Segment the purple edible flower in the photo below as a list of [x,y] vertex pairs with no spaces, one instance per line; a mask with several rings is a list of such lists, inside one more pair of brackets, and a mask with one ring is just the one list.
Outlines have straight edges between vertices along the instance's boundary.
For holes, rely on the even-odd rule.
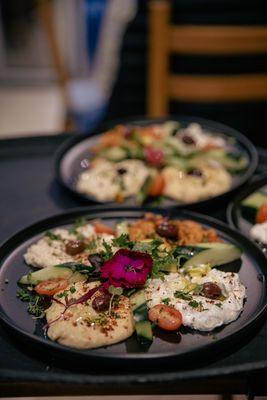
[[145,253],[123,249],[119,249],[114,255],[111,259],[105,262],[101,269],[101,277],[107,280],[104,285],[107,289],[111,284],[115,287],[130,288],[142,287],[145,283],[149,274],[152,269],[153,261],[150,255]]

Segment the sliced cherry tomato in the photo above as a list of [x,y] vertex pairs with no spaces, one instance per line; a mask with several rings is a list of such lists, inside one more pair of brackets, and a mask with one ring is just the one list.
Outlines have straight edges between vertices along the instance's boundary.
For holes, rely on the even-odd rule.
[[150,165],[155,166],[159,166],[163,163],[164,157],[164,153],[161,149],[155,148],[151,146],[146,146],[144,150],[144,154],[145,158]]
[[158,174],[153,180],[150,186],[149,191],[149,195],[153,197],[156,197],[162,195],[165,187],[165,181],[162,175],[160,174]]
[[158,304],[150,309],[148,314],[149,320],[155,323],[161,328],[165,330],[171,331],[176,330],[181,326],[182,322],[182,316],[180,312],[172,307],[164,305],[165,304]]
[[41,295],[52,296],[58,292],[63,290],[67,287],[69,283],[68,280],[64,279],[52,279],[50,280],[46,280],[42,282],[41,282],[35,286],[35,291],[39,294]]
[[97,220],[94,224],[95,232],[99,234],[106,233],[106,234],[110,234],[114,235],[115,234],[114,230],[110,227],[98,221]]
[[259,209],[256,216],[256,222],[258,223],[262,223],[266,221],[267,221],[267,203],[266,203],[262,205]]

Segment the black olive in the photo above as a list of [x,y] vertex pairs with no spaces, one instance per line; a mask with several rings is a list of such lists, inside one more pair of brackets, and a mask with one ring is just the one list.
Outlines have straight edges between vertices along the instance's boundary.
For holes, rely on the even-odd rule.
[[196,143],[195,141],[191,136],[187,135],[183,135],[182,138],[183,143],[187,145],[195,145]]
[[102,293],[94,298],[92,302],[92,306],[95,311],[100,312],[108,310],[109,308],[111,297],[109,293]]
[[207,282],[203,284],[203,288],[202,291],[205,297],[213,299],[215,299],[221,296],[222,294],[222,292],[220,288],[216,283],[211,282]]
[[202,177],[202,175],[203,175],[201,170],[197,168],[192,168],[187,171],[187,175],[198,177]]
[[125,175],[123,174],[127,173],[127,169],[123,168],[119,168],[118,170],[117,168],[117,173],[120,175]]
[[74,241],[69,241],[65,246],[65,250],[67,254],[72,255],[76,255],[82,252],[85,248],[85,243],[79,240],[72,240]]
[[95,267],[96,270],[99,270],[103,264],[103,260],[101,256],[102,255],[100,255],[96,253],[92,254],[91,253],[88,257],[88,259],[93,267]]
[[178,231],[177,226],[173,223],[169,221],[164,221],[164,222],[156,226],[156,232],[157,232],[159,236],[169,239],[177,239],[178,237]]

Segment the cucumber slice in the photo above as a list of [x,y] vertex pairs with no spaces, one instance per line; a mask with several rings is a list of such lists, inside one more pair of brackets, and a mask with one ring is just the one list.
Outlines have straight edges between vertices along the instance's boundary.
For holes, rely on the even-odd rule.
[[243,201],[242,202],[242,206],[250,207],[256,209],[256,210],[261,207],[264,203],[267,203],[267,194],[266,194],[262,192],[258,191],[259,192],[255,192],[249,196]]
[[72,283],[85,280],[87,278],[86,275],[81,274],[78,272],[74,272],[69,268],[60,268],[52,266],[51,267],[47,267],[34,272],[30,273],[27,275],[22,276],[20,280],[19,279],[19,283],[24,284],[29,284],[36,285],[41,282],[46,280],[53,279],[69,279]]
[[172,166],[182,170],[186,170],[188,166],[187,163],[189,162],[184,158],[182,158],[178,156],[168,156],[166,157],[165,158],[165,165],[170,166]]
[[163,144],[165,146],[170,146],[172,150],[178,154],[178,155],[187,156],[195,152],[195,147],[191,148],[193,147],[184,144],[179,138],[170,136],[168,137],[166,137]]
[[124,149],[123,148],[114,146],[115,147],[110,147],[101,151],[99,155],[105,158],[110,161],[114,161],[114,162],[123,160],[123,159],[127,158],[127,151]]
[[146,301],[145,290],[141,290],[133,294],[130,298],[131,306],[132,306],[132,310],[135,311],[137,309],[142,305],[146,303]]
[[134,310],[134,318],[136,322],[144,321],[148,319],[148,309],[146,301],[145,303],[141,304],[139,307]]
[[248,165],[248,161],[246,157],[238,153],[228,153],[223,149],[215,149],[217,150],[212,150],[199,154],[192,158],[191,163],[194,167],[195,164],[196,166],[198,161],[209,160],[215,160],[217,161],[230,172],[238,172],[244,170]]
[[142,321],[138,322],[135,324],[135,328],[137,335],[138,339],[142,342],[143,340],[148,341],[153,341],[153,336],[152,327],[150,321],[145,320],[147,321]]
[[208,264],[212,267],[218,266],[232,262],[240,258],[242,253],[240,249],[232,244],[220,243],[201,243],[195,246],[197,250],[195,254],[189,259],[184,263],[183,267],[186,268],[190,266],[196,266],[204,264]]
[[141,204],[145,201],[148,196],[148,194],[152,181],[152,176],[148,176],[145,181],[139,192],[136,196],[136,199],[139,204]]

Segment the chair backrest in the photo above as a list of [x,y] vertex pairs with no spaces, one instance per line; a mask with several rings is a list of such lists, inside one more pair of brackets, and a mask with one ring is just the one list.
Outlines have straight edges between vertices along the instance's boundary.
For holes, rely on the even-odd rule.
[[170,74],[169,69],[169,57],[171,53],[175,53],[187,55],[205,55],[214,56],[267,54],[267,26],[234,26],[174,25],[170,23],[171,3],[166,0],[151,0],[149,4],[149,47],[148,70],[148,112],[150,116],[162,116],[168,114],[168,104],[170,99],[186,102],[234,102],[267,100],[267,73],[251,74],[214,75]]

